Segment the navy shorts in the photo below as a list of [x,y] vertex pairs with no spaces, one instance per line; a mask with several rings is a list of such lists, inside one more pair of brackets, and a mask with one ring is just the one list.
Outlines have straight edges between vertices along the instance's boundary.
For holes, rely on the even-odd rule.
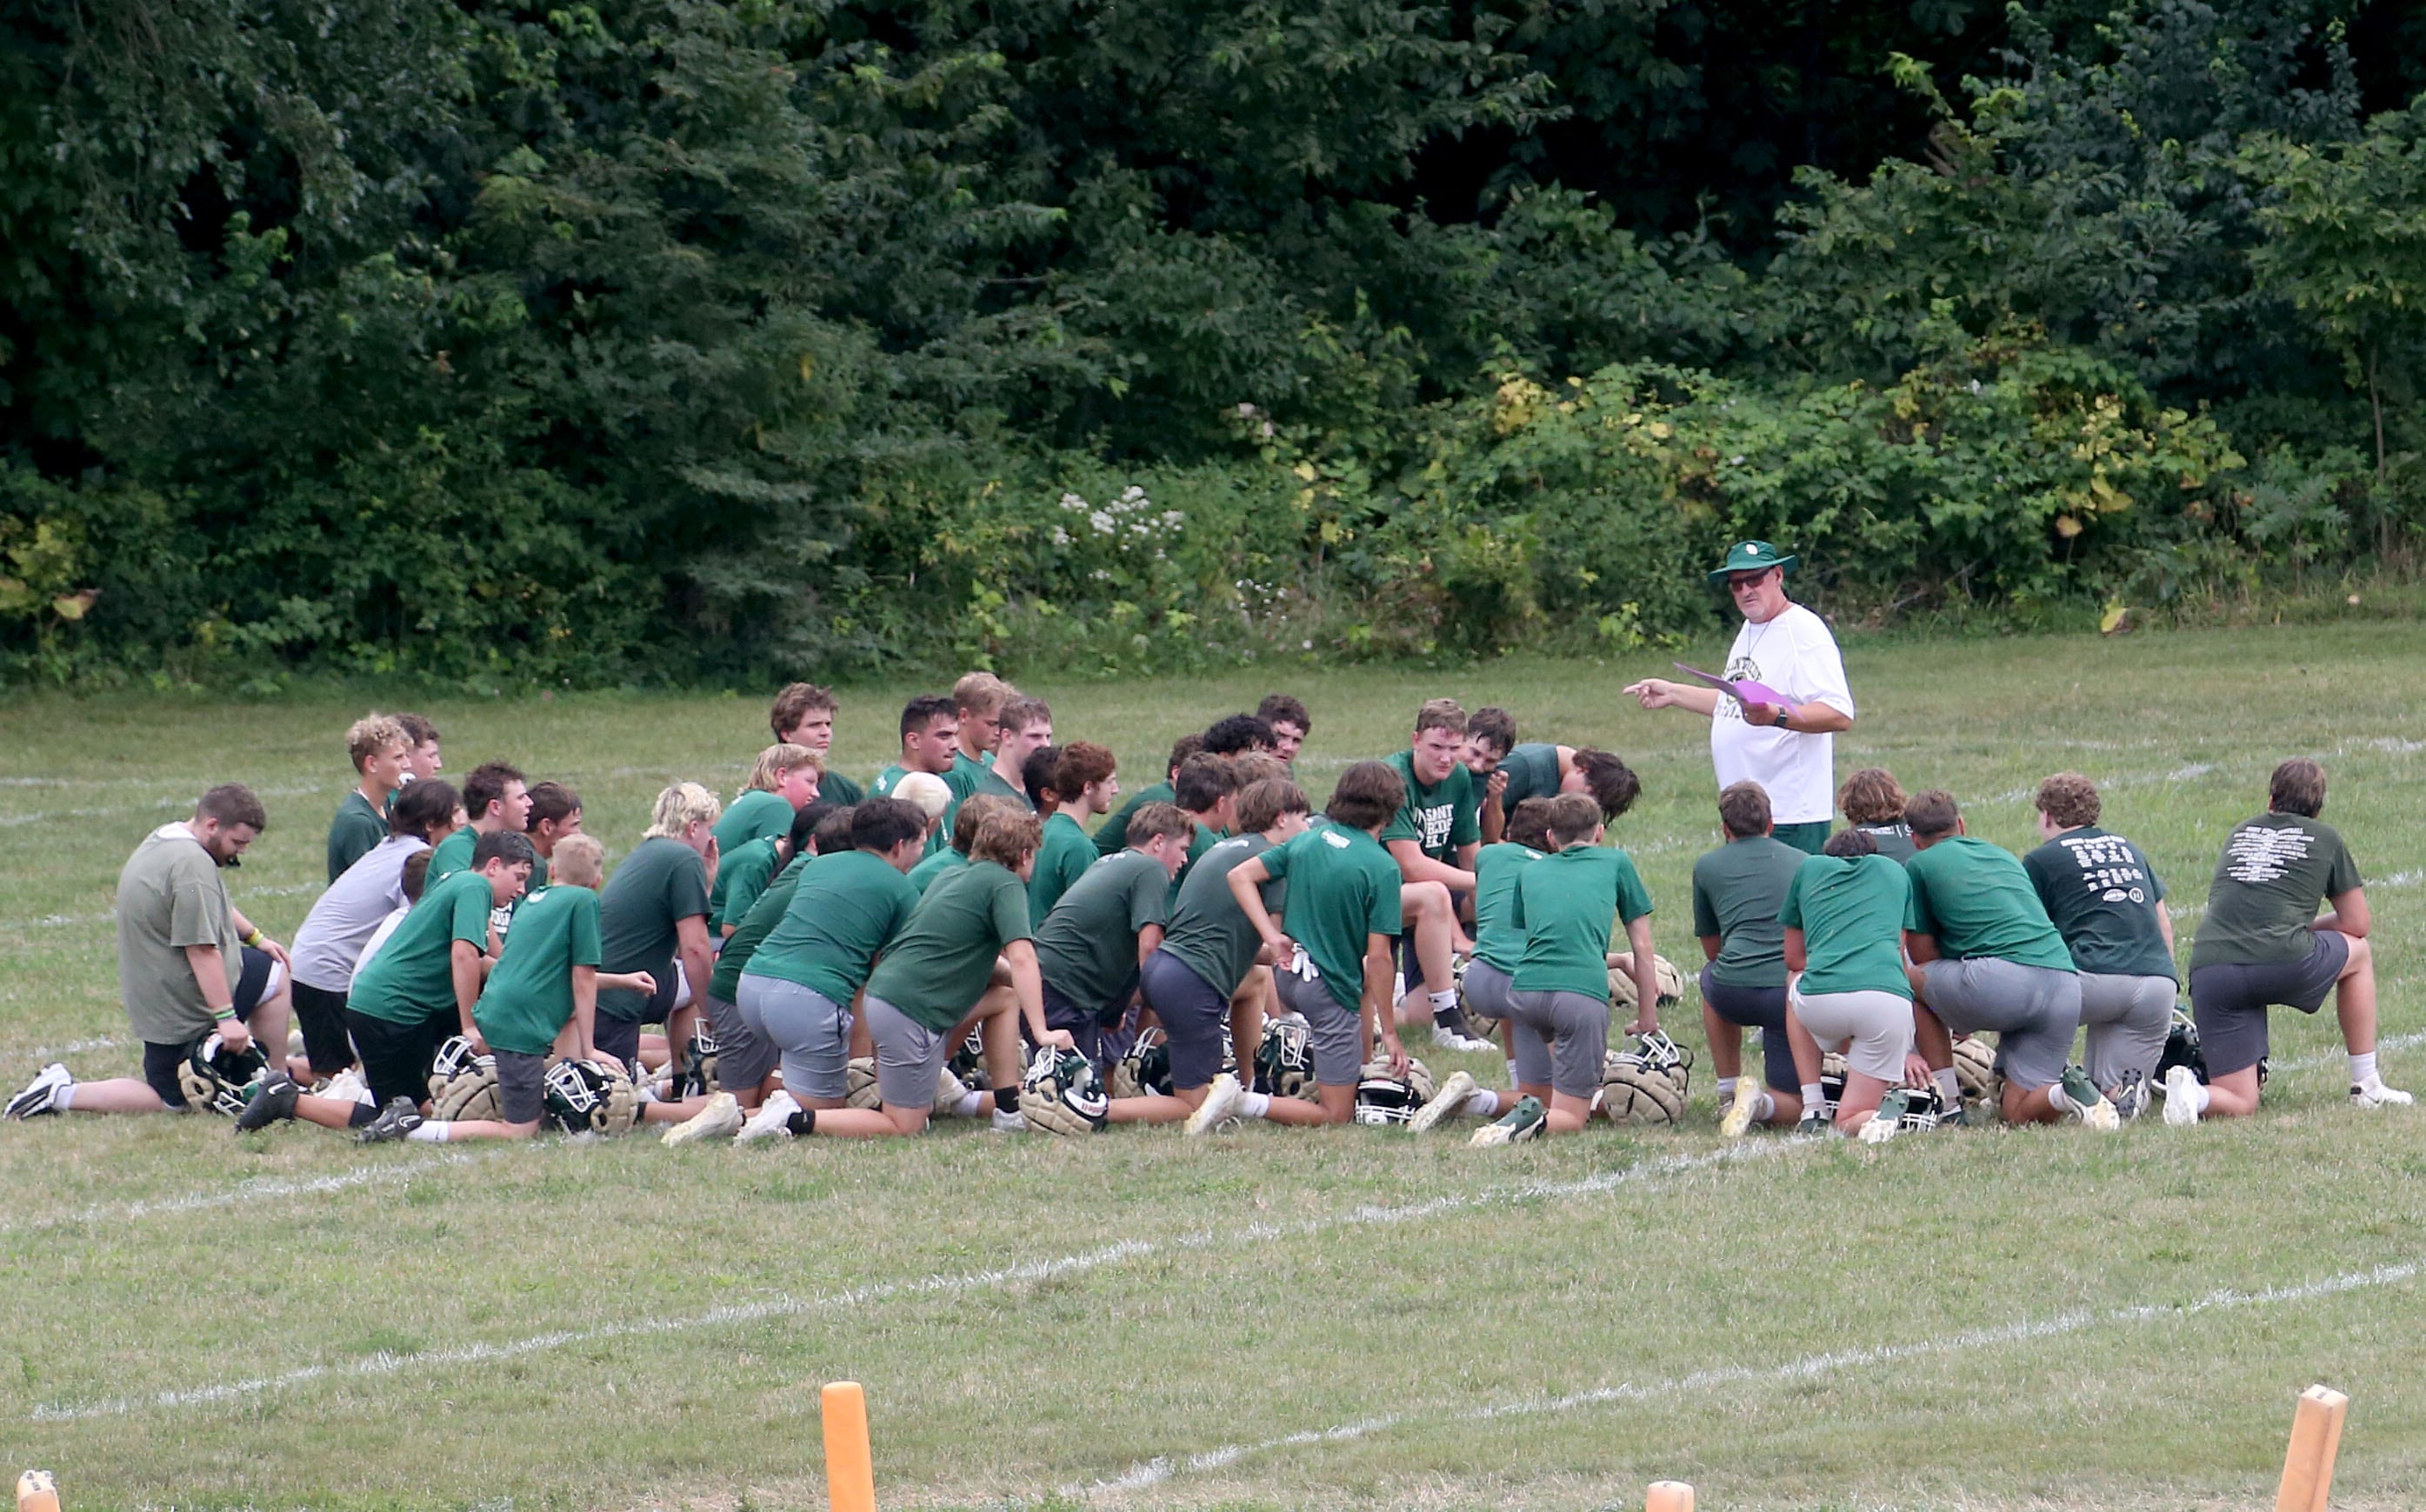
[[622,1062],[627,1074],[637,1079],[639,1075],[638,1057],[642,1022],[636,1021],[621,1021],[598,1015],[593,1019],[593,1045],[596,1050]]
[[1229,1015],[1230,1000],[1176,956],[1159,948],[1150,954],[1142,969],[1141,981],[1145,1000],[1160,1021],[1166,1035],[1173,1088],[1206,1087],[1222,1069],[1222,1031]]
[[[1045,1025],[1048,1030],[1063,1030],[1072,1035],[1077,1053],[1102,1070],[1102,1020],[1097,1012],[1083,1006],[1059,989],[1048,979],[1042,983],[1042,1003]],[[1026,1038],[1026,1027],[1023,1016],[1022,1033]]]
[[1786,1026],[1786,987],[1761,989],[1713,983],[1710,968],[1705,967],[1698,977],[1702,999],[1719,1018],[1736,1026],[1761,1029],[1765,1084],[1771,1090],[1798,1093],[1800,1085]]

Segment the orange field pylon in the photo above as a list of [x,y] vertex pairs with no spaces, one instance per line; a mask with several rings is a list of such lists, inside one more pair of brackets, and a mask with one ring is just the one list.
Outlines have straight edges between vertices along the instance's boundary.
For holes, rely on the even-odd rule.
[[2320,1384],[2309,1387],[2296,1399],[2295,1419],[2276,1502],[2277,1512],[2325,1512],[2349,1399],[2345,1394]]
[[826,1384],[821,1397],[829,1499],[832,1512],[876,1512],[872,1456],[864,1390],[855,1381]]

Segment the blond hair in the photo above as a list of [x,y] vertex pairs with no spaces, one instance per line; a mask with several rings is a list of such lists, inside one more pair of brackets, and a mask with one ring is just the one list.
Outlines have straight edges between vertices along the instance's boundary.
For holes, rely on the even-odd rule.
[[355,769],[360,773],[372,756],[392,747],[404,747],[409,750],[413,743],[410,740],[402,724],[396,718],[372,712],[348,728],[345,739],[349,757]]
[[595,837],[586,834],[574,834],[558,841],[550,862],[550,881],[555,884],[597,889],[603,878],[605,847]]
[[985,717],[995,717],[1004,704],[1018,695],[1012,686],[993,673],[973,670],[955,683],[951,695],[957,710]]
[[816,752],[807,748],[786,743],[778,743],[766,748],[757,757],[750,779],[743,791],[773,791],[779,786],[784,777],[804,767],[817,769],[822,776],[822,765]]
[[927,772],[911,772],[899,777],[889,796],[916,807],[930,827],[952,804],[949,785],[939,776]]
[[695,782],[678,781],[664,789],[655,799],[651,822],[642,839],[666,838],[684,839],[691,825],[703,823],[712,825],[722,815],[722,805],[711,791]]

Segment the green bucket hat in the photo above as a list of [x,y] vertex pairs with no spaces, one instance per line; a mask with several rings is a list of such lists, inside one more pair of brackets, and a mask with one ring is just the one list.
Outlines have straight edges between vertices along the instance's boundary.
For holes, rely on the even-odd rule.
[[1799,557],[1791,554],[1783,554],[1771,543],[1760,540],[1739,541],[1730,548],[1722,564],[1706,575],[1712,587],[1723,587],[1730,573],[1778,568],[1790,576],[1799,563]]

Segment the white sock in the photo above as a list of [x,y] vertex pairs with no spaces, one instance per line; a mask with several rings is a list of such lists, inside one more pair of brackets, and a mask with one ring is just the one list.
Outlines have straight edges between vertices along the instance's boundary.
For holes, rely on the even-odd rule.
[[56,1090],[53,1095],[53,1107],[59,1112],[69,1111],[73,1106],[77,1085],[72,1082]]
[[1435,1016],[1455,1010],[1458,1005],[1458,993],[1453,989],[1446,991],[1434,991],[1428,994]]
[[1496,1118],[1503,1110],[1500,1104],[1500,1094],[1495,1090],[1481,1089],[1470,1094],[1464,1110],[1465,1116],[1476,1118]]
[[1268,1094],[1246,1092],[1241,1094],[1236,1105],[1236,1111],[1238,1117],[1253,1118],[1264,1118],[1271,1103],[1271,1096]]
[[1716,1078],[1716,1099],[1721,1107],[1731,1106],[1736,1088],[1740,1079],[1739,1076],[1723,1076]]
[[410,1131],[405,1137],[408,1142],[442,1143],[450,1141],[452,1125],[445,1121],[429,1120]]
[[2378,1076],[2376,1052],[2348,1054],[2351,1083],[2354,1086],[2363,1086]]
[[2048,1101],[2051,1107],[2059,1113],[2067,1113],[2075,1110],[2075,1104],[2060,1082],[2047,1086]]
[[1818,1112],[1825,1108],[1825,1096],[1822,1085],[1816,1083],[1803,1085],[1801,1089],[1803,1102],[1806,1110]]
[[636,1102],[645,1104],[661,1101],[656,1093],[653,1083],[644,1078],[635,1082]]
[[2201,1115],[2208,1111],[2211,1099],[2211,1088],[2204,1084],[2193,1084],[2193,1106]]
[[1941,1100],[1949,1106],[1959,1106],[1961,1100],[1961,1086],[1957,1075],[1951,1068],[1933,1071],[1933,1080]]
[[952,1109],[952,1116],[974,1118],[981,1114],[981,1102],[986,1094],[973,1091],[964,1093]]
[[1774,1098],[1765,1089],[1757,1095],[1753,1104],[1753,1122],[1766,1123],[1774,1116],[1775,1108]]

